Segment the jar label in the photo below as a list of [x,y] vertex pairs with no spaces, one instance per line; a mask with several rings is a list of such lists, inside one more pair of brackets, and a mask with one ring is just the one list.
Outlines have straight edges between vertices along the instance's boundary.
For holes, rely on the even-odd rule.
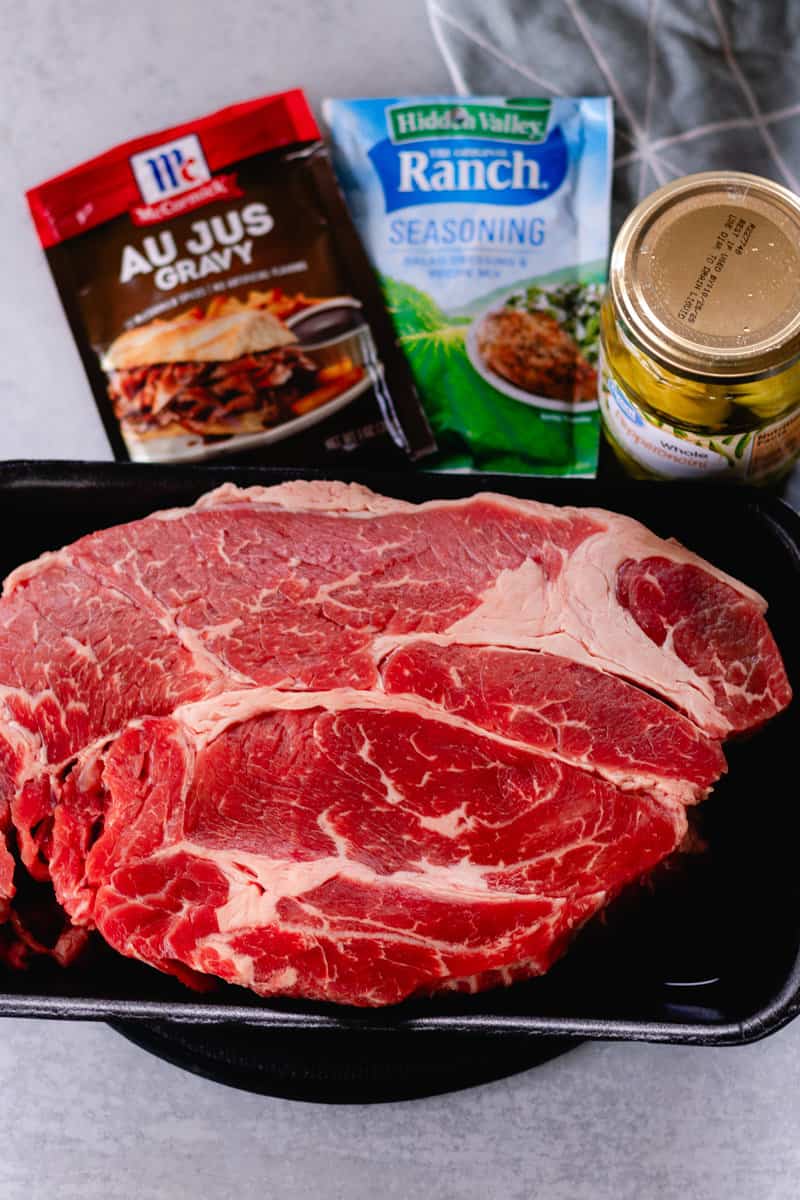
[[800,409],[757,430],[704,436],[678,428],[643,411],[621,387],[603,362],[601,366],[599,402],[603,420],[611,437],[627,455],[646,471],[666,479],[688,479],[713,476],[758,483],[780,473],[800,454]]

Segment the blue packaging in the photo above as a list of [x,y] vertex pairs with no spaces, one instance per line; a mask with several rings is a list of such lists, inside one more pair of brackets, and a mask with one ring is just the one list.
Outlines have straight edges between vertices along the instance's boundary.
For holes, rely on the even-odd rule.
[[609,98],[436,97],[328,100],[323,107],[333,143],[334,164],[351,211],[381,282],[400,345],[405,351],[441,451],[433,464],[441,469],[589,476],[595,474],[599,440],[596,375],[600,301],[606,280],[610,213],[612,110]]

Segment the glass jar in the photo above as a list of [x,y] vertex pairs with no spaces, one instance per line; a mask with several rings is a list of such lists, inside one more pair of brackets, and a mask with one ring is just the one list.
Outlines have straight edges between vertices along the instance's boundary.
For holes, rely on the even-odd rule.
[[788,471],[800,453],[800,199],[782,186],[757,176],[732,172],[705,172],[675,181],[652,194],[631,213],[618,235],[611,258],[609,287],[601,314],[600,406],[606,435],[622,465],[634,476],[664,479],[726,478],[753,483],[773,482]]

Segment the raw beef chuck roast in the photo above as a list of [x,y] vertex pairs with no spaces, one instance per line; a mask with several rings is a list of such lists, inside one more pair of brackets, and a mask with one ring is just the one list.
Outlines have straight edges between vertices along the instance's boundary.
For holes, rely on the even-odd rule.
[[[758,595],[673,542],[663,541],[629,518],[598,510],[561,508],[494,495],[417,506],[379,496],[355,485],[294,482],[267,489],[224,486],[185,510],[174,510],[88,536],[11,574],[0,607],[0,777],[5,825],[13,824],[23,862],[39,878],[51,878],[59,902],[76,926],[96,929],[118,951],[189,979],[198,972],[273,993],[373,1006],[440,989],[477,990],[540,973],[563,951],[574,931],[623,887],[677,848],[686,830],[685,806],[703,799],[725,768],[720,739],[761,725],[790,701],[789,685]],[[0,882],[7,900],[13,895],[11,855],[6,852]]]

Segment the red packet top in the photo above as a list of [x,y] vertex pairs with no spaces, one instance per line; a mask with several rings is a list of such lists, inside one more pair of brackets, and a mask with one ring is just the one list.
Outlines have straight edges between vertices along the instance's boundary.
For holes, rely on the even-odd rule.
[[380,290],[342,201],[316,121],[301,90],[292,91],[228,107],[209,116],[125,143],[27,192],[27,199],[116,456],[151,462],[200,460],[232,453],[279,465],[323,465],[344,460],[378,466],[395,466],[429,453],[434,443],[383,304]]

